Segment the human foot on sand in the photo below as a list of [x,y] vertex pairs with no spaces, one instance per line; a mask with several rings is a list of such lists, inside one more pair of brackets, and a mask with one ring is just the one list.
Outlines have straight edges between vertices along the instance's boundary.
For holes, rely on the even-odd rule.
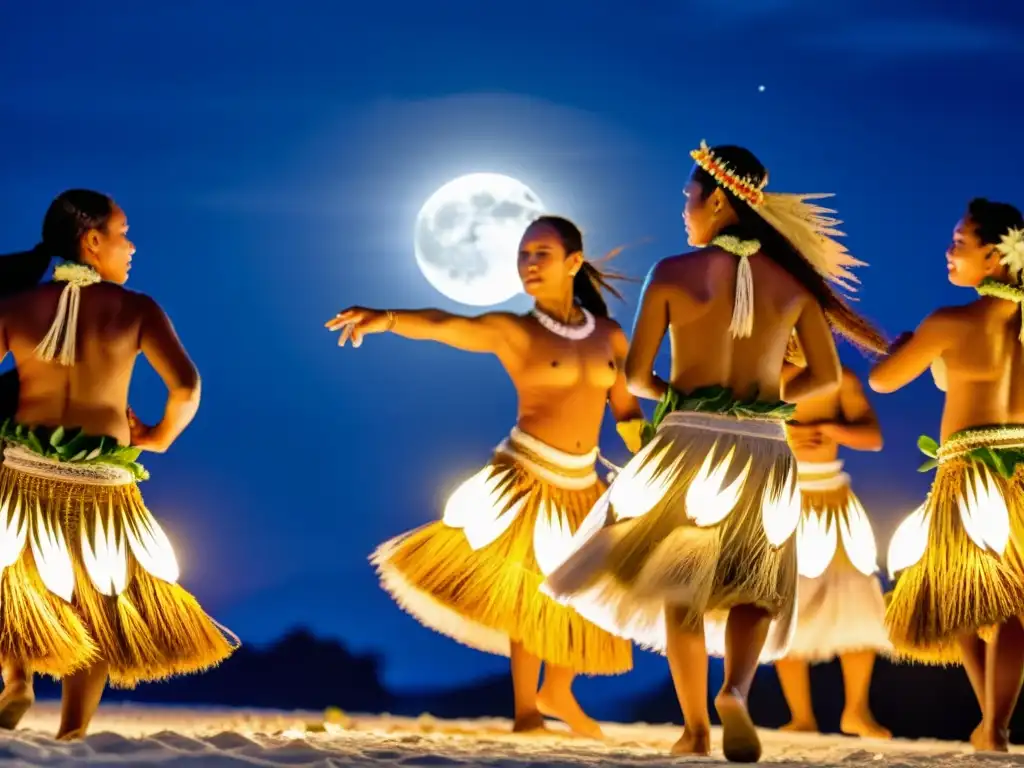
[[535,711],[524,715],[517,715],[514,720],[513,727],[513,733],[538,733],[547,731],[543,714],[538,711]]
[[794,732],[815,733],[819,732],[819,728],[815,720],[806,721],[794,719],[779,728],[780,731],[789,732]]
[[11,730],[16,728],[22,718],[34,703],[34,693],[33,686],[30,680],[9,681],[0,693],[0,729]]
[[726,759],[732,762],[758,762],[762,753],[761,744],[755,727],[749,715],[745,700],[736,690],[722,690],[715,699],[715,707],[721,721],[723,733],[723,751]]
[[840,723],[840,729],[842,733],[855,736],[880,739],[892,739],[891,731],[880,725],[874,718],[870,711],[865,710],[860,712],[843,712]]
[[598,723],[586,715],[570,691],[556,691],[546,690],[542,687],[537,696],[537,704],[539,712],[548,717],[562,721],[576,734],[595,739],[603,739],[603,733]]
[[682,736],[672,747],[670,751],[672,755],[676,756],[693,755],[710,755],[711,749],[711,739],[709,730],[701,729],[694,729],[684,726],[684,731]]

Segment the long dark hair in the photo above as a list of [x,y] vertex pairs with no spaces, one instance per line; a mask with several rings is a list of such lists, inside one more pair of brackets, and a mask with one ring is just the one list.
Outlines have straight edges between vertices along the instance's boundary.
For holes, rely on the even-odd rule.
[[74,189],[63,192],[53,200],[44,216],[40,243],[31,250],[0,256],[0,299],[10,296],[37,285],[43,278],[53,257],[73,261],[79,261],[81,238],[92,229],[105,230],[115,208],[113,200],[105,194],[85,189]]
[[[608,318],[610,313],[603,293],[608,293],[620,300],[623,298],[620,292],[612,285],[612,281],[625,281],[630,279],[626,275],[602,269],[591,261],[584,259],[581,267],[574,277],[573,284],[573,296],[576,304],[597,317]],[[567,256],[578,252],[583,253],[583,236],[577,225],[564,217],[548,215],[535,219],[530,225],[545,225],[551,227],[558,235]],[[606,261],[614,257],[622,249],[616,249],[601,260]]]
[[[81,238],[91,229],[105,230],[114,209],[114,203],[109,196],[94,191],[77,189],[65,191],[53,200],[44,217],[40,243],[31,250],[0,256],[0,299],[6,298],[38,285],[45,275],[52,259],[56,257],[72,261],[79,260]],[[19,406],[20,386],[17,369],[11,369],[0,376],[0,421],[14,417]]]
[[[852,309],[849,305],[780,232],[769,224],[746,202],[721,185],[707,172],[697,164],[690,178],[701,186],[704,200],[717,189],[721,189],[728,199],[738,219],[737,223],[727,228],[723,233],[760,241],[762,252],[784,269],[813,296],[824,311],[834,331],[848,339],[861,348],[880,354],[888,353],[888,344],[884,335],[872,323]],[[740,146],[726,145],[712,148],[712,153],[740,177],[749,177],[763,186],[769,176],[767,170],[752,152]]]

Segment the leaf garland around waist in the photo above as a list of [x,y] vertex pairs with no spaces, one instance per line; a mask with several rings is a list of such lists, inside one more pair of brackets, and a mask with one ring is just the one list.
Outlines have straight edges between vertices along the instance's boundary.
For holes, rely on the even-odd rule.
[[137,481],[147,480],[150,474],[137,460],[142,452],[141,448],[121,445],[114,437],[85,434],[81,428],[50,427],[42,426],[30,427],[7,418],[0,427],[0,440],[21,446],[42,457],[72,464],[100,464],[116,466],[130,471]]

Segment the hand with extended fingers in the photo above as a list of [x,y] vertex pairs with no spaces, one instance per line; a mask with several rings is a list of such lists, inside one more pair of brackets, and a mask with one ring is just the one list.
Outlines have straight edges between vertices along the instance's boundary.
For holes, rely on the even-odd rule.
[[377,310],[360,307],[351,307],[339,313],[324,325],[331,331],[341,331],[338,342],[338,346],[344,346],[346,341],[350,340],[354,349],[360,347],[364,336],[372,334],[388,332],[394,328],[396,317],[391,310]]

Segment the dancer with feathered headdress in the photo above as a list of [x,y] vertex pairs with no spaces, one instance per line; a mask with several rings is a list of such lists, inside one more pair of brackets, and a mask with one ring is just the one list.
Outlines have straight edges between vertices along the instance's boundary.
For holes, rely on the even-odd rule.
[[[574,551],[548,578],[544,589],[610,631],[667,654],[684,715],[685,729],[675,753],[709,753],[710,727],[706,704],[707,653],[725,654],[727,678],[715,704],[723,723],[726,758],[739,761],[758,760],[761,746],[746,709],[746,698],[758,660],[769,661],[784,654],[793,625],[797,575],[795,531],[801,514],[796,465],[783,428],[798,401],[836,389],[841,375],[832,329],[875,351],[885,350],[884,340],[827,283],[850,287],[857,261],[834,239],[836,220],[814,202],[821,195],[781,195],[766,192],[768,171],[748,150],[732,146],[710,148],[704,143],[692,153],[696,165],[686,189],[685,220],[690,242],[701,250],[661,260],[650,272],[641,301],[627,364],[631,392],[660,401],[644,446],[615,479],[574,540]],[[781,373],[788,340],[797,331],[808,365],[784,386]],[[652,373],[654,358],[667,331],[672,340],[672,375],[667,383]]]

